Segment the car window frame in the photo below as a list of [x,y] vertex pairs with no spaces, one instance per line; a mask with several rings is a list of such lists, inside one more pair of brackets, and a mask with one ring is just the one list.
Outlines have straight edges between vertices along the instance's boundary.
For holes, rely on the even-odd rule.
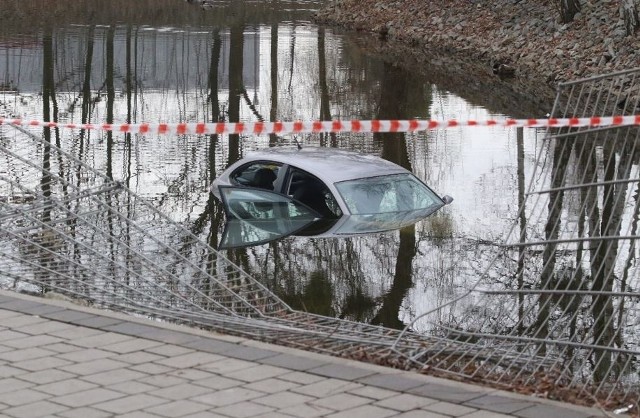
[[250,161],[235,168],[228,176],[229,181],[230,185],[240,187],[259,188],[255,186],[244,185],[240,183],[236,180],[236,174],[244,170],[253,165],[261,164],[266,165],[275,165],[279,167],[278,171],[277,176],[273,183],[274,187],[274,191],[278,192],[282,190],[282,180],[281,178],[286,172],[288,165],[284,163],[278,161],[258,159],[256,160]]

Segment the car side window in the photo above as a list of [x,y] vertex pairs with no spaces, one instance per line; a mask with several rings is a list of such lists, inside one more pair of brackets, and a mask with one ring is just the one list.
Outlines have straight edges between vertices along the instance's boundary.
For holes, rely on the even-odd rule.
[[287,189],[287,194],[296,200],[308,206],[321,214],[323,217],[334,218],[340,217],[342,213],[337,202],[327,186],[321,180],[307,172],[298,168],[292,167],[289,176]]
[[233,184],[264,189],[267,190],[274,190],[274,183],[278,176],[281,165],[277,163],[261,161],[252,163],[239,168],[231,174],[230,178]]

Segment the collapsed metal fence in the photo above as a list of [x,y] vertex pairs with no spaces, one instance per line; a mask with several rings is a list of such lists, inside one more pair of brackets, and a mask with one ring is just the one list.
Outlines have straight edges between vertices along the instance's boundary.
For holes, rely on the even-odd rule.
[[[539,393],[549,393],[568,399],[581,399],[612,408],[622,405],[620,411],[637,410],[640,397],[640,282],[637,245],[640,208],[640,130],[636,127],[549,129],[539,149],[528,192],[520,194],[519,213],[500,254],[496,257],[476,284],[465,295],[422,315],[419,319],[429,322],[433,335],[440,335],[446,343],[438,351],[427,347],[411,359],[422,365],[472,379],[490,381],[514,387],[532,388]],[[640,70],[634,70],[561,84],[551,117],[589,117],[603,115],[631,115],[640,113]],[[457,312],[455,323],[440,320],[445,312]]]
[[[47,141],[16,126],[20,141],[0,137],[0,277],[11,282],[14,289],[40,293],[55,291],[98,306],[286,345],[486,383],[596,404],[613,409],[637,404],[640,393],[640,294],[636,244],[640,203],[639,128],[633,127],[549,129],[538,155],[529,190],[519,200],[520,214],[499,254],[467,293],[417,318],[430,328],[423,334],[396,330],[295,311],[223,255],[123,185]],[[639,112],[640,72],[636,70],[562,84],[551,116],[562,117],[635,114]]]
[[[23,134],[18,141],[0,140],[0,158],[5,168],[0,171],[0,278],[10,279],[12,289],[41,294],[56,292],[98,307],[117,310],[263,340],[355,358],[366,347],[368,357],[387,356],[399,331],[302,312],[293,310],[256,280],[213,248],[123,185],[82,162],[67,152],[19,127],[14,127]],[[409,350],[416,349],[428,339],[414,335],[404,339]]]

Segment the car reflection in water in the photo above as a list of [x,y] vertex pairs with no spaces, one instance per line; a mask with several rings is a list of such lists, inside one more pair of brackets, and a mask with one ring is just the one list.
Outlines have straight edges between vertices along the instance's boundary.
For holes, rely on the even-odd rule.
[[212,183],[211,192],[222,201],[228,219],[219,248],[231,248],[258,245],[288,236],[341,237],[382,232],[401,228],[425,218],[453,200],[448,196],[440,197],[406,169],[379,157],[328,148],[273,148],[251,154],[232,165]]

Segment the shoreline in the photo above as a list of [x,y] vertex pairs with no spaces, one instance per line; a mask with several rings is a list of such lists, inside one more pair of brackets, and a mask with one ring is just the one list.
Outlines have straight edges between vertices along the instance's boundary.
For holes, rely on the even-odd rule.
[[[416,0],[332,0],[328,5],[314,15],[314,20],[319,23],[366,34],[361,46],[369,52],[386,56],[402,65],[426,65],[445,76],[452,76],[468,84],[471,78],[477,85],[488,85],[492,91],[498,88],[532,102],[530,106],[536,114],[526,116],[539,116],[543,110],[550,111],[558,84],[564,82],[640,67],[640,30],[631,35],[626,35],[617,0],[586,0],[572,22],[565,25],[559,22],[559,13],[551,0],[495,0],[435,0],[428,2]],[[495,67],[502,65],[512,70],[510,74],[495,74]],[[516,111],[516,116],[525,116],[526,111]]]

